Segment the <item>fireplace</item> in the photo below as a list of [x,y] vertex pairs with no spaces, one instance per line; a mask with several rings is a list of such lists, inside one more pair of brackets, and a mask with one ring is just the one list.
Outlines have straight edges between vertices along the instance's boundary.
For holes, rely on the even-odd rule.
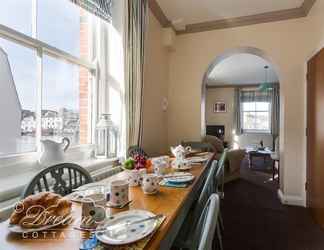
[[206,134],[208,135],[215,136],[222,140],[224,140],[225,130],[225,126],[223,125],[207,125],[206,128]]

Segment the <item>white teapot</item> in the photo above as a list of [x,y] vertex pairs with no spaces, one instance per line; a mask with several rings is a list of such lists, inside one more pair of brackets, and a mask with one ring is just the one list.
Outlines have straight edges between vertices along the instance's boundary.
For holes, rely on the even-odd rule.
[[174,156],[175,156],[176,160],[181,161],[185,160],[186,154],[188,154],[191,150],[191,148],[189,147],[185,148],[181,145],[179,145],[175,147],[171,147],[171,151]]
[[57,142],[52,140],[41,140],[42,147],[41,154],[39,160],[38,160],[40,165],[44,167],[48,167],[48,166],[64,162],[64,154],[65,152],[68,148],[70,144],[70,140],[68,138],[64,137],[60,143]]

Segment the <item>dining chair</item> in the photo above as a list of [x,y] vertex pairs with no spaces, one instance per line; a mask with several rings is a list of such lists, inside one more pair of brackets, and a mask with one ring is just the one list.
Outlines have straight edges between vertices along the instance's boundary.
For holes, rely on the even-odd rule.
[[193,235],[188,237],[192,238],[192,243],[189,249],[192,250],[216,250],[213,244],[213,240],[215,233],[217,229],[217,225],[218,219],[217,221],[220,206],[219,197],[217,194],[211,194],[201,214]]
[[[197,201],[192,209],[187,216],[184,223],[181,227],[175,241],[174,245],[179,248],[184,249],[191,249],[190,245],[195,244],[191,241],[193,240],[192,234],[193,236],[197,227],[201,213],[206,205],[209,198],[214,192],[216,190],[215,187],[217,185],[215,176],[217,171],[218,165],[217,161],[213,161],[211,165],[208,173],[207,178]],[[222,239],[220,229],[217,225],[217,241],[219,245],[221,250],[222,250]],[[217,216],[214,220],[218,221]]]
[[148,155],[141,147],[137,146],[131,146],[128,148],[127,155],[130,157],[135,157],[137,155],[142,155],[147,158],[148,158]]
[[181,144],[184,147],[190,147],[194,150],[200,150],[206,152],[214,152],[215,150],[213,146],[210,143],[198,141],[182,141]]
[[59,194],[63,196],[72,193],[74,188],[75,189],[85,184],[93,182],[93,180],[88,171],[76,164],[70,163],[64,163],[56,165],[47,168],[39,172],[30,182],[25,188],[22,194],[23,199],[24,198],[32,194],[47,191],[53,192]]
[[218,193],[221,199],[224,199],[224,191],[225,173],[225,167],[227,156],[228,149],[224,149],[224,150],[219,160],[218,161],[218,167],[215,176],[216,181],[217,185],[215,187],[215,192]]

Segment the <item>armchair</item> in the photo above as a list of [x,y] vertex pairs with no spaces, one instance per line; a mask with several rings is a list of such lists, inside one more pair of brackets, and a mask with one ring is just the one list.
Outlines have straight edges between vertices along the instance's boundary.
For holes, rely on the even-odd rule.
[[[227,158],[225,164],[225,183],[232,181],[236,179],[240,178],[240,171],[241,163],[244,158],[246,154],[246,151],[242,149],[229,149],[227,153]],[[224,150],[224,148],[223,141],[218,138],[214,136],[207,135],[203,138],[203,142],[207,142],[213,146],[216,153],[215,158],[217,160],[219,160]]]

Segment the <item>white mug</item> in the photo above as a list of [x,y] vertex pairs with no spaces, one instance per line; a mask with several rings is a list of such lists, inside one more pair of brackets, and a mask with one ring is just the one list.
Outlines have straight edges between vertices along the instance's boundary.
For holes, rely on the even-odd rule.
[[117,180],[112,182],[111,181],[110,198],[109,203],[114,206],[120,206],[127,203],[129,200],[129,185],[127,181],[125,180]]
[[83,228],[88,229],[92,229],[96,228],[96,226],[104,221],[106,217],[106,213],[105,206],[106,200],[103,194],[93,194],[83,198],[81,201],[82,207],[82,218],[80,227]]
[[154,194],[158,191],[159,183],[159,177],[155,174],[147,174],[143,176],[142,188],[144,193],[147,194]]
[[168,163],[164,161],[161,161],[161,162],[154,164],[153,165],[154,173],[160,176],[161,175],[162,175],[166,174],[168,166]]
[[147,170],[144,168],[138,170],[139,172],[140,177],[139,182],[140,185],[142,185],[143,180],[143,176],[147,174]]
[[128,180],[129,186],[138,186],[140,183],[140,176],[141,178],[139,170],[129,170],[127,171],[128,173]]

